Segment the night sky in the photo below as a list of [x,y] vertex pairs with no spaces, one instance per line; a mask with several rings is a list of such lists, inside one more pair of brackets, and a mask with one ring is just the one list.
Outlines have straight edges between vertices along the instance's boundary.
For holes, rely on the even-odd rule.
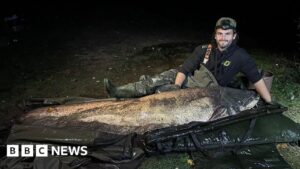
[[[212,32],[215,23],[218,18],[224,16],[232,17],[238,21],[238,31],[240,34],[240,42],[242,45],[286,51],[297,50],[297,25],[295,21],[299,18],[297,11],[297,5],[291,3],[262,5],[260,4],[247,4],[247,2],[242,2],[236,7],[228,2],[223,4],[218,2],[207,4],[203,4],[198,1],[163,3],[155,1],[146,1],[141,4],[136,3],[118,4],[116,0],[115,5],[113,2],[107,3],[76,2],[44,3],[24,4],[16,3],[12,5],[1,6],[1,19],[13,13],[17,13],[23,16],[28,24],[35,28],[39,27],[46,30],[62,24],[72,26],[80,25],[99,24],[110,26],[125,26],[133,29],[137,26],[147,28],[154,28],[158,31],[160,28],[171,27],[175,29],[192,28]],[[249,37],[257,39],[256,44],[250,44],[246,41]]]

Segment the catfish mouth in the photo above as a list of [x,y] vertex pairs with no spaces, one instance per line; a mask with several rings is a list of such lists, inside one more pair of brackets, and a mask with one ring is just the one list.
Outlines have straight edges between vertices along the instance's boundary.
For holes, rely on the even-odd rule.
[[227,108],[227,115],[234,115],[239,113],[245,110],[251,109],[255,107],[257,105],[260,98],[258,94],[255,92],[251,90],[245,90],[232,88],[224,87],[221,90],[221,105]]
[[212,115],[209,120],[210,121],[216,120],[224,117],[231,116],[238,114],[243,111],[248,110],[253,108],[257,105],[260,98],[259,96],[253,96],[246,98],[241,98],[243,99],[238,101],[234,104],[224,104],[217,107]]
[[248,98],[245,98],[242,100],[240,102],[239,110],[242,111],[246,110],[251,109],[256,106],[257,106],[258,102],[260,98],[258,95],[255,95]]

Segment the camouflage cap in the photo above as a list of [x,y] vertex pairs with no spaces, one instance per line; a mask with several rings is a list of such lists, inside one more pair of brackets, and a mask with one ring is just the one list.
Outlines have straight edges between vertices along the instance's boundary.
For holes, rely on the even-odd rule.
[[231,18],[227,17],[223,17],[219,19],[216,23],[215,29],[221,28],[225,30],[230,29],[236,29],[237,24],[235,20]]

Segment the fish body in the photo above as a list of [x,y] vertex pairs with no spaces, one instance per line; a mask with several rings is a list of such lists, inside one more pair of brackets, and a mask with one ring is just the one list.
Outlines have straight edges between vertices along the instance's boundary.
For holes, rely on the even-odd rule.
[[[258,101],[256,94],[254,92],[220,87],[214,87],[212,88],[191,88],[179,90],[160,93],[138,98],[123,100],[102,100],[85,103],[80,103],[45,107],[32,110],[20,118],[21,123],[34,125],[54,127],[82,127],[90,129],[100,129],[105,132],[121,134],[127,134],[133,132],[141,134],[147,131],[159,128],[179,125],[188,123],[194,121],[206,122],[230,115],[233,115],[243,110],[253,107]],[[234,97],[230,95],[237,92],[239,95]],[[236,91],[231,93],[231,90]],[[231,106],[238,104],[238,106]]]

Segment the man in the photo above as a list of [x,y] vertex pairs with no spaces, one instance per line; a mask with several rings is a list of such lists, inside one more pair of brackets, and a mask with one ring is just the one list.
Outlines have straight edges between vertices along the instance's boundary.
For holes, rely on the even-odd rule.
[[113,86],[108,79],[104,79],[104,83],[107,91],[112,97],[138,97],[156,92],[181,88],[190,87],[207,87],[216,85],[225,86],[230,86],[236,75],[240,72],[244,74],[249,81],[253,83],[258,94],[267,102],[271,102],[271,96],[256,66],[254,61],[245,50],[237,46],[238,35],[236,31],[237,24],[233,18],[223,17],[216,22],[214,36],[210,45],[201,45],[195,48],[195,49],[191,56],[177,70],[173,69],[162,73],[162,74],[151,77],[147,76],[142,76],[139,82],[132,83],[118,87]]

